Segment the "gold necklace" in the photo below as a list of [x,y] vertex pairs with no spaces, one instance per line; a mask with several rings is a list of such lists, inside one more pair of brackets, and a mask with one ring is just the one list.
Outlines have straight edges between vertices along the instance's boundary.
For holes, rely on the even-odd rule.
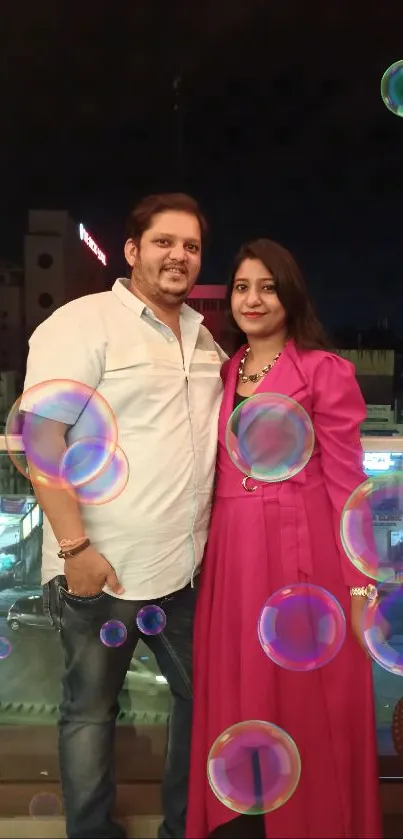
[[262,368],[261,372],[248,375],[244,375],[244,369],[247,357],[251,347],[247,347],[245,353],[244,357],[241,359],[239,369],[239,378],[242,383],[246,383],[249,381],[255,383],[260,379],[264,377],[274,366],[278,360],[281,355],[282,349],[275,357],[271,363]]

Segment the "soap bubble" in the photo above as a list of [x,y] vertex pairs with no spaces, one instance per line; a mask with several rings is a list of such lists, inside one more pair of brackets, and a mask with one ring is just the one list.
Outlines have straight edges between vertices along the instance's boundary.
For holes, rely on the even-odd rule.
[[229,418],[226,430],[226,444],[229,455],[235,466],[243,473],[257,480],[268,482],[283,481],[292,477],[301,471],[309,461],[314,447],[314,433],[312,423],[304,408],[296,401],[279,393],[261,393],[244,400],[233,412]]
[[391,112],[400,117],[403,117],[403,60],[398,60],[391,65],[385,72],[381,81],[381,95],[384,103]]
[[208,779],[213,792],[224,805],[234,812],[251,815],[257,815],[278,809],[292,796],[298,784],[301,770],[301,760],[295,743],[285,731],[271,723],[257,720],[252,720],[238,723],[228,728],[216,739],[209,752],[207,766]]
[[156,635],[160,633],[164,630],[166,623],[166,616],[164,611],[156,604],[151,604],[145,606],[140,609],[137,615],[136,620],[137,625],[141,632],[146,635]]
[[346,624],[344,613],[340,605],[333,595],[323,588],[312,584],[304,583],[283,587],[270,596],[263,607],[258,623],[258,636],[264,652],[274,663],[286,669],[302,672],[317,669],[328,663],[337,655],[345,640]]
[[108,647],[119,647],[123,645],[127,638],[127,630],[124,624],[117,620],[110,620],[102,625],[100,632],[100,637],[103,644]]

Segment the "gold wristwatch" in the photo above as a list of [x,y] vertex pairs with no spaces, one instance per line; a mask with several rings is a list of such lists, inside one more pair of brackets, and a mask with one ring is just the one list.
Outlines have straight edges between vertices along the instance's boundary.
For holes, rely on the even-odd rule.
[[376,586],[372,584],[368,584],[367,586],[355,587],[350,587],[350,596],[354,597],[355,596],[365,597],[372,601],[377,598],[377,590]]

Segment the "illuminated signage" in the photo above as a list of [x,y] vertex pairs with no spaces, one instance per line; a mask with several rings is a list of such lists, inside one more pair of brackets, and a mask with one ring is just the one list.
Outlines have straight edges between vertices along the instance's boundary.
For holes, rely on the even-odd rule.
[[364,469],[373,472],[375,471],[380,472],[387,471],[395,466],[395,462],[391,456],[391,452],[366,452],[364,459]]
[[107,262],[105,254],[101,250],[93,239],[89,234],[81,222],[79,226],[79,231],[80,239],[93,251],[97,258],[101,261],[104,266],[106,266]]

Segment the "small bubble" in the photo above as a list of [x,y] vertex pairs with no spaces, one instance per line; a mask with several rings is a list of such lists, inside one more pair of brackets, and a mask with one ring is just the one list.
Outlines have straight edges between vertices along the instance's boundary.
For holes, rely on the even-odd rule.
[[52,793],[47,793],[43,792],[34,796],[31,801],[29,807],[29,813],[32,818],[50,818],[60,816],[63,810],[61,801],[58,796]]
[[102,625],[100,632],[100,638],[103,644],[108,647],[112,647],[116,648],[122,646],[125,642],[127,638],[127,630],[125,626],[122,622],[115,620],[110,620]]
[[0,637],[0,661],[3,660],[7,659],[10,655],[12,650],[12,646],[9,640],[5,637]]
[[141,608],[137,614],[136,623],[141,632],[146,635],[156,635],[164,630],[166,623],[166,616],[164,611],[156,604],[151,604]]

